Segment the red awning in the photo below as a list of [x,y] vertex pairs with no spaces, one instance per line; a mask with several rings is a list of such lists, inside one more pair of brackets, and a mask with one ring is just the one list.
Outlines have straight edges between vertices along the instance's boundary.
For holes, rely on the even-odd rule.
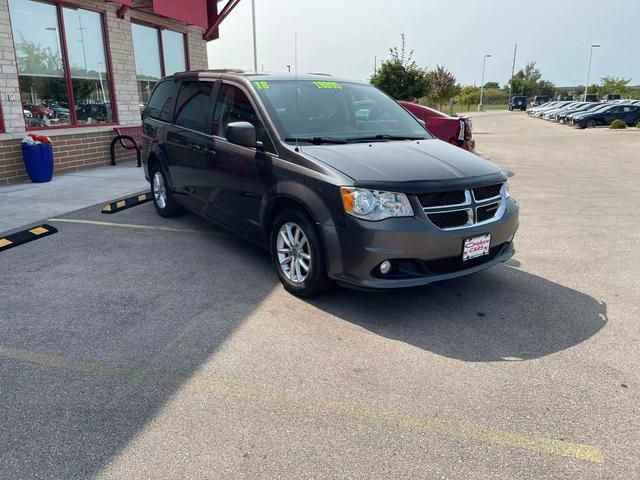
[[[188,24],[195,25],[205,28],[209,27],[207,12],[207,4],[206,0],[182,0],[178,2],[175,0],[153,0],[153,12],[158,15],[177,20],[182,21]],[[127,0],[130,4],[132,0]]]

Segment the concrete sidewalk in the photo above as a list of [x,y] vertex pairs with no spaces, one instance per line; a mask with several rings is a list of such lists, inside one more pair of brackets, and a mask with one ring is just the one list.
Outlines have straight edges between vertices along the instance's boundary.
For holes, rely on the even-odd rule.
[[5,232],[19,227],[36,223],[51,217],[149,189],[149,183],[145,180],[143,168],[136,168],[134,161],[116,166],[108,166],[55,176],[49,183],[22,183],[0,186],[0,232]]

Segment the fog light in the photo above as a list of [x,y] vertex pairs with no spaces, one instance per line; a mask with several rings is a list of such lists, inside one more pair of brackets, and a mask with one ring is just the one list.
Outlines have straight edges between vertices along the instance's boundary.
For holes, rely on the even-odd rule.
[[388,273],[391,269],[391,265],[390,261],[386,261],[382,262],[379,269],[380,269],[380,273],[384,275]]

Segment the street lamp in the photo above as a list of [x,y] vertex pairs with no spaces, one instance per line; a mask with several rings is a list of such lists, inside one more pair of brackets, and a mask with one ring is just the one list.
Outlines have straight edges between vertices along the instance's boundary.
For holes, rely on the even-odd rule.
[[252,16],[252,20],[253,42],[253,47],[254,73],[258,73],[257,49],[256,28],[255,4],[255,0],[251,1]]
[[584,96],[583,100],[586,101],[587,96],[588,92],[589,84],[590,71],[591,67],[593,50],[594,48],[598,48],[602,45],[598,44],[592,44],[590,50],[587,78],[585,88]]
[[479,112],[483,111],[483,100],[484,82],[485,74],[486,62],[487,58],[489,58],[493,56],[489,54],[485,54],[483,58],[483,64],[482,77],[481,84],[480,101],[478,106],[478,110]]

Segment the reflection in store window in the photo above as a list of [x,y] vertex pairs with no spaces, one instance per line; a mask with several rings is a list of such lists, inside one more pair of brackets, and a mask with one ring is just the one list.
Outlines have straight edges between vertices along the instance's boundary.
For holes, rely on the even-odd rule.
[[137,82],[141,115],[146,107],[154,87],[161,78],[187,69],[185,34],[169,30],[160,30],[154,27],[132,23],[132,28]]
[[[25,123],[27,127],[38,128],[76,124],[110,123],[114,122],[111,102],[109,69],[106,60],[102,16],[96,12],[59,6],[34,0],[10,0],[11,15]],[[60,21],[64,24],[66,51],[61,40]],[[73,91],[67,90],[70,83]],[[75,112],[70,110],[75,103]]]
[[101,17],[98,13],[79,9],[63,8],[65,30],[77,120],[79,124],[108,123],[113,122],[113,117],[110,94],[110,84],[106,59]]
[[71,123],[68,94],[63,63],[57,9],[54,5],[28,0],[10,0],[11,12],[18,67],[20,87],[22,94],[25,122],[28,127],[44,127],[54,125],[67,125]]
[[137,24],[132,24],[132,29],[135,59],[136,63],[136,73],[139,97],[142,106],[147,104],[153,88],[162,75],[160,52],[157,29]]
[[162,30],[162,40],[165,69],[165,75],[171,75],[177,72],[181,72],[186,70],[185,39],[183,34],[178,32],[167,30]]

